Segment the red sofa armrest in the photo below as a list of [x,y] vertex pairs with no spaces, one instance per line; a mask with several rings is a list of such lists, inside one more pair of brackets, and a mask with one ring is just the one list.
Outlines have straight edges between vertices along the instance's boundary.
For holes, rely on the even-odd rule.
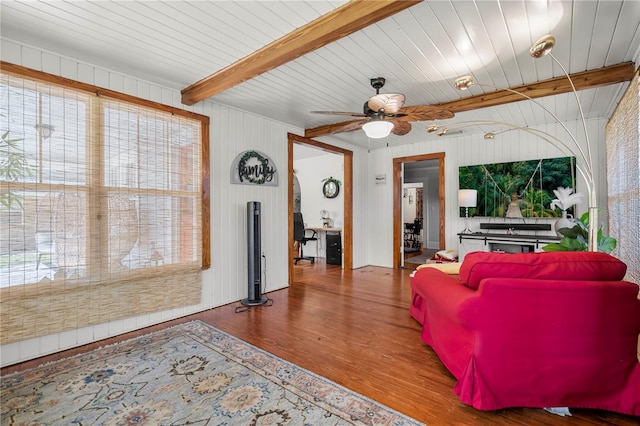
[[415,277],[416,283],[415,287],[418,293],[422,295],[429,300],[433,301],[437,300],[437,304],[433,306],[453,317],[459,317],[459,313],[460,305],[470,298],[477,297],[478,293],[474,290],[463,285],[459,280],[458,275],[448,275],[438,270],[431,268],[426,268],[417,272]]
[[411,281],[412,291],[412,305],[410,309],[411,315],[423,325],[421,340],[433,348],[449,371],[456,377],[463,372],[473,348],[473,337],[472,329],[462,323],[461,318],[462,306],[478,296],[478,292],[463,285],[455,275],[448,275],[434,268],[425,268],[417,271]]

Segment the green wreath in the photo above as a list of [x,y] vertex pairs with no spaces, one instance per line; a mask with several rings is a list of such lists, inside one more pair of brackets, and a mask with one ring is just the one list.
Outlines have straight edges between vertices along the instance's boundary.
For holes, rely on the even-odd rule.
[[341,181],[332,177],[327,178],[321,180],[324,184],[322,190],[323,194],[325,198],[335,198],[339,194]]

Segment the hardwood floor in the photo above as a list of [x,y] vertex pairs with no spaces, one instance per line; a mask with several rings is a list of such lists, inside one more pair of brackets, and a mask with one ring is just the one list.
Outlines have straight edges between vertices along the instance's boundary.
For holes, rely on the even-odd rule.
[[410,299],[410,271],[373,267],[344,271],[339,267],[317,262],[314,266],[302,261],[296,268],[297,282],[288,288],[267,294],[273,301],[273,306],[258,306],[239,313],[234,312],[239,302],[68,351],[2,369],[3,375],[148,332],[195,319],[201,320],[270,352],[429,425],[637,425],[639,419],[610,412],[572,409],[573,417],[565,418],[553,415],[540,409],[516,408],[487,412],[479,411],[460,403],[452,391],[455,381],[431,349],[420,341],[420,327],[408,314]]

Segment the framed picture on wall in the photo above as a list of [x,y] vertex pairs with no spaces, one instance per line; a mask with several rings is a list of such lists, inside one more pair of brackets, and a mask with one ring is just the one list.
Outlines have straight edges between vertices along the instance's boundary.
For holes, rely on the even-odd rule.
[[[522,217],[559,217],[562,212],[550,208],[550,204],[554,197],[553,191],[559,187],[576,188],[576,157],[553,158],[503,163],[466,166],[459,167],[459,188],[477,189],[477,207],[469,208],[469,215],[484,217],[507,217],[508,208],[516,205],[520,209]],[[464,208],[460,208],[460,218],[465,216]]]

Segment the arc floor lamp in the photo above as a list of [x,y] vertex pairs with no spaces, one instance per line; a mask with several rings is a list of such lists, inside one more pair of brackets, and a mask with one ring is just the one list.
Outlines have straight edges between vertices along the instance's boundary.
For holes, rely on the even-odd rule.
[[[454,87],[459,90],[465,90],[474,85],[489,87],[504,90],[518,95],[531,101],[543,109],[563,128],[573,144],[569,145],[558,138],[545,132],[495,121],[485,121],[484,123],[501,124],[511,128],[508,130],[522,130],[531,132],[557,147],[561,146],[569,150],[581,163],[578,168],[586,182],[588,195],[588,214],[589,218],[588,235],[588,251],[597,251],[597,237],[598,223],[596,191],[593,169],[591,150],[585,119],[580,101],[572,79],[564,67],[551,52],[555,44],[555,38],[551,35],[545,35],[534,43],[529,51],[530,55],[535,58],[540,58],[544,56],[550,56],[560,67],[570,83],[579,111],[585,138],[586,152],[582,148],[577,139],[557,116],[543,105],[524,93],[512,89],[496,87],[492,85],[475,82],[471,76],[463,76],[455,80]],[[440,134],[446,133],[447,128],[440,130]],[[435,131],[435,128],[429,128],[428,131]],[[494,136],[502,132],[491,134]]]

